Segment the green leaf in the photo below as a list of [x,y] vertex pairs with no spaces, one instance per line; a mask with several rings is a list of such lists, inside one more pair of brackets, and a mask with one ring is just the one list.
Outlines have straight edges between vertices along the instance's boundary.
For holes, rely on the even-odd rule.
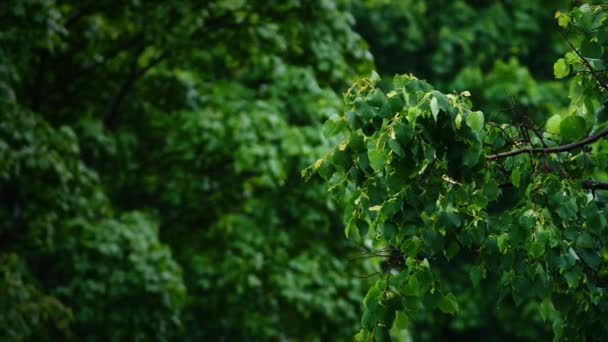
[[445,257],[449,260],[451,260],[460,250],[461,249],[459,244],[455,241],[452,241],[445,252]]
[[558,25],[564,28],[567,28],[568,26],[572,21],[572,19],[570,15],[563,13],[559,13],[559,11],[557,15],[558,17]]
[[417,297],[420,296],[420,285],[419,281],[416,276],[412,275],[410,275],[407,280],[407,282],[406,282],[399,287],[399,291],[402,295],[407,296],[413,296]]
[[396,199],[392,199],[383,203],[382,206],[381,213],[383,217],[387,219],[390,218],[398,212],[401,208],[401,201],[400,201]]
[[384,169],[386,158],[384,151],[377,149],[372,149],[368,151],[368,153],[369,161],[370,165],[375,172],[378,172]]
[[488,201],[493,201],[497,199],[498,197],[499,191],[499,187],[497,182],[493,180],[486,181],[484,185],[484,194],[486,197]]
[[575,268],[573,268],[563,274],[566,280],[569,287],[572,288],[577,286],[581,276],[580,272]]
[[405,151],[401,146],[397,140],[393,139],[389,139],[388,142],[388,144],[391,149],[393,153],[402,158],[406,157],[405,156]]
[[485,278],[485,269],[484,267],[480,265],[475,265],[477,266],[472,266],[469,271],[469,275],[470,279],[473,284],[474,287],[478,287],[477,286],[480,282],[482,278]]
[[362,119],[358,116],[358,114],[352,111],[349,111],[345,113],[346,118],[347,118],[350,129],[354,131],[362,127],[363,123]]
[[454,315],[458,312],[459,308],[459,306],[456,297],[451,292],[441,298],[439,305],[439,309],[444,313]]
[[372,341],[371,334],[370,336],[370,331],[365,328],[362,328],[354,337],[356,341],[363,342]]
[[600,264],[601,262],[601,256],[595,250],[582,248],[578,248],[577,253],[580,257],[591,269],[596,270]]
[[578,237],[576,241],[577,246],[585,248],[594,248],[597,242],[588,232],[582,232]]
[[385,97],[382,91],[376,89],[368,94],[367,97],[367,102],[372,106],[376,107],[380,107],[384,104],[385,100]]
[[377,322],[382,320],[384,312],[384,308],[379,304],[382,292],[378,286],[372,286],[368,291],[365,297],[363,302],[364,306],[364,313],[362,317],[362,325],[366,327],[371,328],[376,325]]
[[559,135],[560,133],[560,126],[561,120],[562,120],[560,115],[557,114],[552,116],[547,120],[546,124],[546,128],[547,132],[552,134]]
[[342,170],[348,170],[352,164],[352,160],[350,154],[347,149],[343,149],[337,148],[331,156],[331,161],[332,163],[337,169]]
[[379,325],[375,327],[374,338],[374,342],[385,342],[383,341],[389,342],[392,340],[391,339],[389,331],[387,327],[383,325]]
[[529,255],[534,258],[540,257],[540,256],[544,254],[545,250],[545,244],[541,242],[537,241],[534,241],[531,245],[529,249]]
[[416,236],[413,237],[408,239],[403,242],[401,246],[401,251],[406,255],[412,257],[416,257],[417,254],[422,244],[422,239]]
[[586,40],[581,44],[581,48],[580,51],[583,56],[589,58],[601,58],[602,56],[602,47],[598,44],[594,42],[588,41],[590,40]]
[[480,111],[470,112],[469,114],[466,118],[466,122],[469,127],[474,130],[477,134],[481,135],[483,132],[484,120],[484,116],[482,112]]
[[409,325],[409,318],[407,314],[403,311],[397,311],[396,316],[395,322],[394,324],[397,329],[406,329]]
[[348,145],[353,152],[359,153],[365,151],[366,147],[365,144],[365,140],[363,135],[357,133],[353,133],[350,137],[348,144]]
[[480,159],[481,155],[481,144],[479,143],[474,143],[468,148],[464,151],[463,156],[462,162],[464,166],[471,167],[477,165]]
[[348,126],[348,122],[345,118],[334,115],[325,122],[322,129],[323,133],[325,137],[330,137],[334,136]]
[[356,98],[354,102],[355,107],[356,111],[357,114],[366,121],[369,120],[375,116],[375,112],[373,108],[366,103],[363,99],[359,98]]
[[559,79],[566,77],[570,72],[570,68],[565,59],[563,58],[559,58],[555,63],[553,67],[555,77]]
[[369,230],[369,226],[368,222],[360,218],[356,218],[355,220],[355,224],[359,233],[360,236],[365,236]]
[[454,121],[456,129],[460,130],[462,123],[462,115],[459,113],[458,113]]
[[497,245],[501,253],[506,253],[507,247],[508,234],[506,233],[501,233],[497,238]]
[[392,91],[387,94],[387,101],[390,107],[392,113],[398,112],[402,110],[404,105],[403,94]]
[[381,81],[381,78],[379,74],[374,70],[373,70],[370,77],[370,81],[374,84],[375,84],[380,81]]
[[545,298],[539,305],[539,313],[541,317],[542,320],[545,321],[555,312],[555,309],[553,304],[550,298]]
[[511,175],[511,180],[512,184],[516,187],[519,187],[520,185],[520,173],[518,168],[516,168],[512,170]]
[[560,124],[560,133],[563,138],[567,141],[574,141],[579,140],[586,135],[586,125],[585,120],[581,117],[577,115],[570,115],[563,119]]
[[600,30],[598,30],[597,34],[598,42],[599,44],[606,45],[608,42],[608,29],[604,28]]
[[395,136],[400,143],[404,146],[410,142],[414,135],[414,130],[407,124],[400,121],[395,121],[392,128],[395,135]]
[[438,103],[437,98],[433,97],[430,102],[430,106],[433,117],[436,122],[437,120],[437,119],[439,111],[439,107]]

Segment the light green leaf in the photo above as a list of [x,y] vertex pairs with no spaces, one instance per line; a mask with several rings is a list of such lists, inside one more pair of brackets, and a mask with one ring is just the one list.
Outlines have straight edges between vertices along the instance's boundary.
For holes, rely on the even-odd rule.
[[507,248],[508,244],[507,246],[508,234],[506,233],[501,233],[497,238],[497,245],[499,249],[500,252],[504,254],[506,252]]
[[456,129],[460,129],[461,128],[462,120],[462,115],[459,113],[458,113],[455,119],[455,125]]
[[484,118],[484,114],[480,111],[474,111],[476,112],[472,112],[467,116],[466,121],[467,125],[477,133],[480,134],[483,132]]
[[430,105],[431,110],[434,120],[437,121],[438,114],[439,112],[439,108],[437,98],[433,97],[431,100]]
[[380,75],[374,70],[374,72],[373,70],[370,77],[370,81],[374,84],[380,81],[381,79]]
[[560,126],[561,120],[562,120],[560,115],[557,114],[552,116],[547,120],[546,125],[546,129],[548,133],[559,135],[560,133]]
[[555,77],[559,79],[566,77],[570,72],[570,68],[565,59],[563,58],[559,58],[555,63],[553,68]]
[[549,318],[551,314],[555,312],[555,309],[553,304],[550,298],[545,298],[539,305],[539,313],[543,321],[546,321],[548,317]]
[[405,329],[408,327],[409,323],[409,318],[407,314],[403,311],[397,311],[395,320],[394,324],[396,328],[401,329]]
[[384,151],[376,149],[368,150],[368,154],[369,160],[370,165],[374,171],[378,172],[384,169],[386,158]]
[[572,20],[570,15],[563,13],[559,13],[559,11],[556,15],[558,19],[558,25],[564,28],[567,28],[569,24],[570,24]]

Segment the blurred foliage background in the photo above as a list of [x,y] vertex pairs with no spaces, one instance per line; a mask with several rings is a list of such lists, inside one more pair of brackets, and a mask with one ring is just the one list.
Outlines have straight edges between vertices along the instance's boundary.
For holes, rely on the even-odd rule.
[[[322,0],[259,1],[249,0],[198,1],[174,0],[157,3],[146,1],[5,0],[0,3],[0,339],[5,340],[351,340],[360,327],[361,303],[370,279],[357,277],[377,270],[377,260],[351,260],[360,256],[357,246],[345,239],[340,201],[329,197],[322,180],[314,178],[304,183],[299,174],[333,143],[322,135],[322,122],[342,109],[342,95],[354,81],[375,69],[389,80],[396,73],[414,73],[444,92],[471,91],[473,103],[495,121],[511,122],[517,109],[539,123],[567,107],[567,88],[553,80],[553,63],[568,48],[556,29],[554,12],[569,5],[566,1]],[[449,318],[423,314],[412,326],[415,340],[435,340],[459,335],[500,340],[547,337],[551,329],[506,310],[502,316]],[[484,306],[482,290],[475,295]]]

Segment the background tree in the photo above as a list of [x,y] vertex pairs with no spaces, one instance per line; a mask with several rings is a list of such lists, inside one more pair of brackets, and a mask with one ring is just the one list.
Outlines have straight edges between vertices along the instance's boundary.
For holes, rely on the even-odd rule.
[[[370,71],[371,61],[366,45],[352,29],[353,20],[340,2],[172,1],[159,6],[137,1],[86,4],[76,1],[9,1],[0,4],[3,108],[1,123],[2,205],[3,289],[11,294],[2,306],[6,338],[164,339],[174,338],[235,340],[281,338],[344,339],[357,329],[359,299],[363,293],[362,280],[352,276],[362,264],[352,265],[346,261],[350,245],[341,237],[340,220],[321,183],[303,184],[298,174],[327,144],[320,134],[321,122],[342,107],[338,94],[361,73]],[[21,317],[22,324],[12,324],[13,317]]]

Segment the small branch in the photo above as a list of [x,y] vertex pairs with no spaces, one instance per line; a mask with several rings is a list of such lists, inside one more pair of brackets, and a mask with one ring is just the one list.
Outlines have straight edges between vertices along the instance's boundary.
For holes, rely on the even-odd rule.
[[601,87],[607,91],[608,91],[608,87],[601,79],[594,68],[592,67],[585,57],[584,58],[581,54],[572,43],[568,38],[563,31],[559,30],[559,31],[562,36],[567,42],[568,44],[571,48],[578,56],[582,61],[588,69],[589,71],[596,80],[600,85]]
[[121,104],[126,97],[136,81],[148,71],[162,61],[168,54],[166,51],[151,61],[144,67],[140,69],[137,66],[138,59],[145,49],[141,48],[136,54],[131,65],[131,70],[128,77],[123,83],[118,92],[111,100],[104,116],[104,124],[106,128],[112,128],[116,124],[116,120],[118,116],[118,112]]
[[582,188],[586,189],[595,190],[608,190],[608,183],[590,180],[584,180],[580,183],[582,184]]
[[39,58],[31,91],[31,108],[35,111],[39,111],[45,91],[44,86],[44,77],[46,66],[47,59],[49,56],[48,50],[42,50],[39,55]]
[[524,148],[506,152],[490,155],[488,155],[484,158],[488,161],[504,158],[517,155],[524,153],[556,153],[568,151],[590,144],[596,141],[602,137],[608,134],[608,129],[605,129],[595,134],[579,141],[564,145],[555,147],[547,148]]

